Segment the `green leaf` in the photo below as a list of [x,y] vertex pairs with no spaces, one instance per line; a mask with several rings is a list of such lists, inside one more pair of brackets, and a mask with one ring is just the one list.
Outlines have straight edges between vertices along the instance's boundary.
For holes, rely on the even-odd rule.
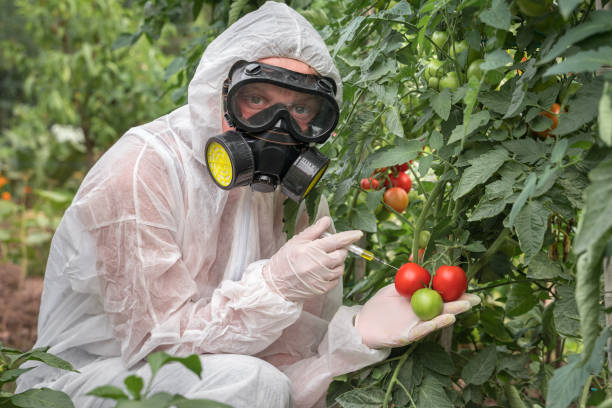
[[508,4],[503,0],[493,0],[491,8],[481,12],[479,17],[481,21],[490,26],[503,30],[508,31],[510,27],[511,17],[511,13]]
[[526,408],[526,407],[520,397],[520,394],[515,386],[509,383],[504,383],[503,386],[506,397],[508,401],[509,408]]
[[369,210],[365,204],[360,204],[354,208],[350,218],[350,223],[353,228],[372,233],[377,231],[376,215],[373,211]]
[[162,366],[172,362],[176,362],[180,363],[193,372],[199,377],[201,374],[202,368],[199,356],[196,353],[186,357],[174,357],[162,351],[158,351],[147,356],[147,360],[150,366],[152,373],[152,377],[154,377]]
[[432,98],[431,103],[432,107],[436,113],[444,120],[447,121],[450,113],[451,105],[451,96],[449,88],[445,88],[438,94],[437,94]]
[[141,397],[141,393],[144,385],[143,380],[141,377],[135,375],[131,375],[125,378],[124,383],[127,389],[130,393],[134,399],[139,400]]
[[418,387],[418,408],[452,408],[453,406],[446,393],[443,387],[441,387],[439,381],[434,377],[429,375],[424,378],[422,383]]
[[553,312],[555,325],[558,332],[566,336],[578,337],[580,332],[580,318],[575,298],[575,288],[567,285],[559,285],[556,287],[557,299],[555,302],[555,307]]
[[559,116],[559,124],[557,128],[551,132],[555,135],[565,135],[574,132],[587,123],[594,119],[597,114],[597,109],[593,109],[600,101],[604,85],[602,79],[596,79],[586,84],[579,89],[575,96],[570,102],[568,107],[569,111]]
[[33,369],[35,367],[29,367],[31,368],[21,369],[22,368],[11,369],[0,372],[0,384],[15,381],[20,375]]
[[39,348],[31,350],[23,355],[28,360],[40,361],[51,367],[59,368],[63,370],[78,372],[73,367],[70,363],[56,356],[45,351],[48,348],[44,348],[40,349]]
[[612,229],[612,199],[612,154],[609,154],[606,160],[602,161],[597,167],[590,172],[589,177],[591,184],[585,191],[586,203],[579,221],[578,228],[573,245],[573,249],[574,253],[579,254],[586,251],[601,242],[604,238]]
[[559,9],[563,17],[567,20],[569,16],[572,12],[582,1],[583,0],[559,0]]
[[502,148],[498,148],[469,161],[471,165],[463,173],[455,191],[453,197],[455,200],[467,194],[475,187],[485,182],[499,169],[508,158],[508,155],[506,150]]
[[461,376],[465,382],[469,384],[480,385],[485,383],[491,376],[494,372],[497,358],[496,345],[492,343],[480,351],[466,363],[462,371]]
[[234,0],[231,4],[229,9],[228,18],[228,25],[232,24],[240,18],[241,13],[245,7],[248,3],[248,0]]
[[505,209],[506,205],[506,199],[499,199],[489,200],[484,195],[481,200],[477,206],[471,214],[468,220],[469,222],[480,221],[480,220],[493,217],[499,214]]
[[366,173],[371,173],[376,168],[391,166],[399,163],[403,163],[416,158],[423,144],[417,140],[410,140],[405,142],[396,144],[393,148],[380,149],[367,157],[365,168]]
[[502,342],[512,342],[513,340],[508,333],[507,329],[504,325],[504,316],[503,309],[496,307],[485,307],[481,312],[481,322],[485,332],[494,338]]
[[[283,219],[284,221],[283,226],[283,230],[287,235],[288,239],[292,237],[295,233],[295,228],[297,213],[298,215],[299,204],[292,200],[286,199],[283,204]],[[347,187],[345,193],[341,194],[342,198],[348,191],[349,187]],[[352,180],[344,180],[347,182],[352,182]],[[341,182],[340,188],[343,184]],[[345,185],[349,183],[344,183]]]
[[188,399],[180,397],[179,398],[175,397],[172,401],[172,406],[178,408],[233,408],[229,405],[208,399]]
[[451,144],[456,142],[462,140],[474,132],[476,129],[489,123],[490,119],[490,115],[488,111],[484,110],[472,115],[467,127],[464,132],[464,124],[457,125],[453,130],[447,144]]
[[123,399],[129,399],[128,395],[126,395],[122,389],[118,387],[109,385],[97,387],[85,394],[102,398],[118,400]]
[[385,116],[385,123],[390,132],[399,137],[404,137],[404,132],[402,124],[398,110],[396,106],[393,106],[391,109],[386,111]]
[[164,73],[164,80],[166,81],[180,70],[184,68],[185,67],[187,63],[187,59],[183,56],[179,56],[175,58],[174,58],[172,62],[169,64]]
[[438,150],[443,147],[444,143],[443,142],[443,137],[442,135],[439,131],[435,130],[433,130],[429,138],[429,144],[432,150]]
[[605,65],[612,65],[612,47],[606,46],[596,50],[592,50],[579,52],[567,58],[562,62],[552,66],[545,71],[543,75],[546,76],[572,73],[589,72],[593,72]]
[[382,201],[383,195],[385,191],[386,190],[380,189],[382,190],[372,190],[367,192],[366,197],[366,205],[368,210],[373,212],[379,206]]
[[377,408],[382,405],[385,395],[384,391],[379,388],[362,389],[358,388],[343,394],[336,398],[336,400],[341,407],[346,408],[364,408],[368,407]]
[[508,227],[514,226],[518,215],[527,201],[534,193],[537,180],[537,177],[535,173],[531,173],[527,178],[524,185],[523,189],[518,197],[514,203],[508,218]]
[[608,147],[612,146],[612,81],[606,81],[604,87],[603,93],[599,103],[598,121],[600,138]]
[[512,58],[505,50],[501,49],[497,49],[490,53],[485,55],[484,62],[480,66],[481,70],[486,71],[494,70],[505,66],[512,63]]
[[426,342],[418,346],[419,347],[417,351],[419,358],[423,364],[425,366],[429,369],[438,373],[449,376],[455,372],[455,367],[451,357],[439,344],[431,342]]
[[547,255],[542,252],[540,252],[534,256],[531,261],[528,268],[527,277],[532,279],[545,280],[552,280],[560,276],[563,271],[561,267],[558,262],[552,261]]
[[128,46],[135,44],[142,34],[144,32],[140,31],[134,34],[128,33],[121,33],[113,43],[111,46],[111,50],[116,50]]
[[516,160],[528,164],[532,164],[545,157],[547,152],[547,146],[530,138],[525,139],[512,140],[501,143],[505,148],[515,155]]
[[48,190],[35,190],[36,194],[43,198],[55,203],[62,204],[68,203],[72,201],[74,194],[65,192]]
[[612,30],[610,23],[612,19],[612,11],[597,10],[597,11],[592,12],[587,21],[569,29],[556,43],[545,56],[538,61],[537,65],[546,64],[562,54],[569,49],[572,45],[585,39],[592,35]]
[[555,144],[555,145],[551,154],[551,161],[552,163],[561,164],[562,161],[567,151],[568,145],[569,143],[567,139],[559,139]]
[[356,17],[343,29],[341,34],[332,53],[332,56],[335,57],[340,49],[343,47],[346,42],[351,40],[365,19],[365,17],[361,15]]
[[539,252],[542,247],[547,226],[547,222],[550,211],[545,208],[540,202],[531,200],[521,210],[516,218],[515,227],[521,249],[523,250],[525,257],[525,264],[529,264],[532,258]]
[[511,285],[511,290],[505,306],[506,315],[512,317],[521,315],[531,310],[534,306],[538,304],[539,300],[533,293],[533,291],[529,283],[523,282]]
[[546,401],[547,408],[566,408],[579,396],[590,374],[580,366],[580,359],[575,355],[569,357],[570,363],[556,370],[549,383]]
[[47,388],[43,388],[39,389],[28,389],[22,393],[16,394],[11,398],[11,401],[14,406],[24,408],[74,408],[74,405],[68,395],[63,392],[54,390]]

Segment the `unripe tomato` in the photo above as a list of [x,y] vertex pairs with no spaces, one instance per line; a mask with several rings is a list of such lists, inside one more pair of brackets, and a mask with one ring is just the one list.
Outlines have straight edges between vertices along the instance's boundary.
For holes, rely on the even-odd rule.
[[455,266],[443,265],[438,268],[433,278],[433,288],[438,292],[439,292],[445,302],[456,300],[464,293],[467,288],[467,277],[462,268]]
[[550,11],[550,7],[552,3],[552,0],[517,0],[516,2],[520,10],[524,15],[532,17],[542,16]]
[[432,35],[431,39],[439,48],[443,48],[448,39],[448,34],[444,31],[435,31]]
[[543,138],[549,137],[551,131],[557,127],[558,123],[558,115],[560,114],[560,110],[561,106],[557,103],[554,103],[548,111],[543,111],[538,114],[544,116],[545,116],[551,119],[552,123],[551,127],[543,131],[534,131],[535,134]]
[[429,80],[432,77],[437,77],[442,73],[442,69],[443,62],[439,60],[435,59],[431,59],[427,64],[426,69],[425,67],[424,73],[425,79]]
[[450,71],[444,76],[439,80],[439,89],[441,90],[445,88],[448,88],[454,91],[454,90],[458,88],[459,83],[457,75],[458,74],[454,71]]
[[362,178],[360,182],[360,185],[363,190],[370,190],[371,187],[370,182],[367,178]]
[[433,77],[433,76],[429,78],[428,83],[429,88],[436,90],[438,90],[439,83],[439,79],[437,77]]
[[456,42],[449,47],[449,54],[451,58],[456,59],[456,55],[457,56],[468,49],[468,45],[466,41],[462,40],[463,41]]
[[402,265],[398,270],[395,277],[395,287],[397,292],[402,296],[407,297],[411,297],[417,290],[428,287],[431,279],[429,272],[424,268],[417,264],[412,262],[409,262]]
[[470,64],[468,68],[467,74],[468,78],[475,77],[480,80],[485,72],[480,68],[481,64],[485,61],[482,59],[477,59]]
[[418,242],[420,248],[426,248],[431,235],[431,233],[430,232],[426,230],[421,230],[423,231],[420,231]]
[[392,208],[396,211],[401,213],[405,210],[408,205],[409,201],[407,192],[403,189],[399,187],[392,187],[387,190],[383,195],[383,201]]
[[393,187],[399,187],[405,190],[407,193],[410,192],[412,186],[412,182],[410,177],[407,173],[401,172],[399,173],[398,173],[397,177],[390,175],[391,183]]
[[423,288],[414,293],[411,299],[411,307],[416,316],[425,321],[428,321],[441,314],[443,307],[443,303],[442,298],[439,293],[434,290],[427,288]]

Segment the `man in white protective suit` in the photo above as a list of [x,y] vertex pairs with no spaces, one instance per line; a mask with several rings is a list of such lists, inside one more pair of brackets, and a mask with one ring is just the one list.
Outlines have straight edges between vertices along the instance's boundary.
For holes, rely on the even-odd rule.
[[[122,385],[123,379],[133,373],[146,379],[150,376],[146,355],[159,349],[177,355],[200,354],[203,370],[201,379],[178,363],[162,367],[151,389],[152,392],[169,391],[189,398],[208,398],[236,407],[325,407],[326,391],[334,376],[354,371],[387,358],[390,347],[403,346],[455,321],[455,316],[478,302],[478,296],[466,295],[445,305],[443,314],[428,322],[418,321],[407,301],[396,293],[392,284],[382,289],[363,306],[342,307],[341,279],[347,254],[344,247],[362,237],[360,231],[347,231],[320,238],[325,231],[335,232],[324,199],[311,226],[305,213],[298,217],[299,234],[287,241],[283,232],[283,202],[287,195],[302,198],[321,174],[317,174],[306,191],[283,170],[258,171],[266,162],[275,162],[267,149],[274,144],[299,147],[302,151],[328,137],[338,120],[337,103],[341,100],[341,79],[319,33],[302,16],[283,4],[270,2],[233,24],[207,47],[188,89],[188,104],[148,124],[132,128],[116,142],[89,171],[53,239],[45,277],[36,347],[50,346],[49,352],[70,361],[80,373],[62,371],[41,365],[19,378],[18,391],[33,387],[49,387],[71,395],[76,407],[109,407],[109,400],[84,395],[101,384]],[[282,149],[279,161],[293,165],[302,158],[326,167],[326,158],[316,151],[310,159],[301,157],[286,161]],[[249,139],[249,132],[266,128],[266,134],[297,141],[294,144],[273,139]],[[215,160],[217,152],[234,166]],[[280,171],[281,189],[273,176]]]

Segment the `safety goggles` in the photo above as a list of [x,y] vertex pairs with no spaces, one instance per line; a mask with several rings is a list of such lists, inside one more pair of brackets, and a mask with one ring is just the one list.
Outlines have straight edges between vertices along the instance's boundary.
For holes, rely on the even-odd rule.
[[292,136],[302,142],[308,143],[312,142],[321,143],[329,137],[339,120],[339,108],[335,99],[336,85],[334,81],[327,77],[299,73],[278,67],[258,62],[239,61],[231,68],[228,79],[224,85],[224,97],[225,109],[233,126],[240,130],[257,133],[274,128],[279,120],[283,120]]

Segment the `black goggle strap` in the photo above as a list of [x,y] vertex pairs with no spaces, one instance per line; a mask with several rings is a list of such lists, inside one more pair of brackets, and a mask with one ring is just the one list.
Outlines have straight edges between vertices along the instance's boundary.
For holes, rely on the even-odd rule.
[[235,125],[232,120],[228,110],[228,104],[227,100],[229,88],[230,86],[231,80],[228,76],[223,83],[222,90],[223,110],[223,114],[225,119],[227,123],[230,127],[235,127]]

